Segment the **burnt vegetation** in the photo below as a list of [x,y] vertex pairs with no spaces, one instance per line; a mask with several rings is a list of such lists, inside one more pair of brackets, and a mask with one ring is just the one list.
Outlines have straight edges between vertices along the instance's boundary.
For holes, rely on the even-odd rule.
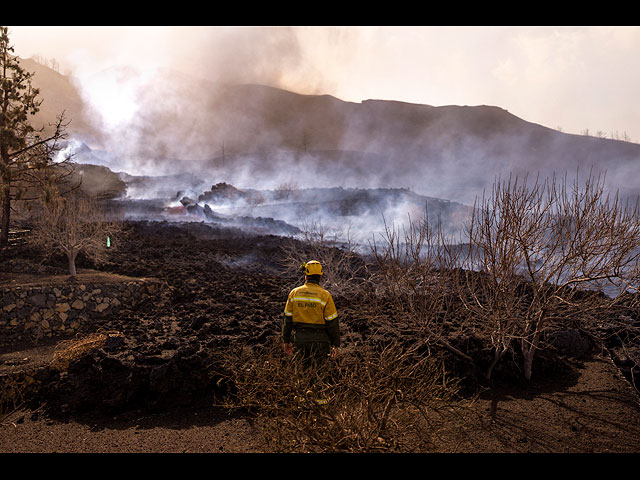
[[[443,216],[410,218],[400,225],[389,224],[366,245],[329,234],[320,223],[292,226],[274,219],[237,215],[231,220],[214,212],[206,202],[243,198],[247,208],[270,212],[269,197],[290,202],[304,213],[316,203],[315,195],[331,195],[330,214],[337,217],[370,215],[369,207],[380,192],[307,189],[286,182],[273,192],[241,191],[221,182],[196,199],[181,196],[179,212],[199,215],[199,221],[104,220],[104,211],[131,207],[127,203],[102,198],[74,204],[74,188],[62,188],[75,177],[70,157],[54,163],[67,124],[61,114],[50,135],[41,137],[25,120],[40,109],[29,77],[9,53],[7,31],[2,29],[2,63],[17,73],[2,86],[23,93],[15,106],[4,98],[0,137],[1,264],[3,273],[27,275],[38,281],[94,270],[134,277],[155,277],[167,287],[116,314],[81,323],[77,337],[46,339],[55,345],[54,357],[34,371],[14,370],[0,377],[0,414],[25,406],[59,419],[89,413],[98,416],[130,412],[158,412],[180,407],[207,406],[254,417],[272,451],[431,451],[443,426],[462,424],[477,393],[501,383],[521,385],[539,377],[564,374],[593,352],[608,351],[636,389],[640,371],[638,297],[640,238],[639,208],[606,196],[603,179],[590,177],[582,184],[567,185],[566,180],[517,178],[496,181],[493,190],[477,201],[465,232],[453,239]],[[301,282],[299,264],[312,258],[323,263],[324,285],[332,293],[340,316],[342,346],[338,357],[317,368],[306,368],[295,358],[284,357],[280,342],[281,317],[287,293]],[[367,114],[390,106],[386,102],[363,103]],[[363,121],[361,128],[368,140],[375,126]],[[395,203],[411,194],[391,189]],[[456,213],[459,205],[447,204],[441,210]],[[110,188],[121,191],[124,183],[114,180]],[[411,140],[394,134],[403,147]],[[487,118],[473,125],[493,125]],[[104,250],[105,236],[113,243]],[[385,162],[394,155],[381,152]],[[408,114],[417,107],[404,105]],[[342,122],[333,122],[342,134]],[[5,350],[22,346],[2,345]]]
[[[509,181],[496,183],[493,192],[476,205],[475,213],[462,239],[447,238],[432,218],[410,219],[405,226],[389,225],[364,254],[361,248],[326,234],[317,224],[303,226],[304,236],[258,235],[206,222],[125,221],[113,240],[118,246],[98,263],[81,253],[77,256],[78,269],[97,269],[122,275],[159,278],[168,286],[155,297],[117,315],[85,323],[75,342],[59,344],[56,358],[66,358],[38,371],[36,388],[16,377],[3,404],[5,411],[19,404],[40,408],[56,418],[90,412],[98,415],[141,410],[152,412],[193,405],[208,405],[254,416],[273,451],[430,451],[442,424],[463,421],[466,409],[479,391],[500,384],[517,384],[568,371],[590,353],[609,350],[635,388],[638,372],[637,260],[640,224],[637,211],[605,197],[602,181],[590,177],[584,185],[569,188],[566,183]],[[298,266],[311,256],[321,262],[327,274],[324,284],[332,293],[341,317],[342,345],[340,357],[320,369],[303,369],[296,360],[283,356],[280,346],[281,315],[287,292],[301,281]],[[57,255],[42,263],[43,249],[27,241],[3,250],[3,265],[13,272],[68,275],[66,256]],[[100,334],[101,342],[89,341]]]

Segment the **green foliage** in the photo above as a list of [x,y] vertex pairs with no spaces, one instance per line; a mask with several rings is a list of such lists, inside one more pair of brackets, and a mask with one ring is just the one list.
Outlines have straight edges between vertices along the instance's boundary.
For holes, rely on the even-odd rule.
[[38,88],[33,88],[31,83],[32,73],[27,72],[20,66],[18,58],[12,54],[14,49],[9,40],[8,27],[0,27],[0,148],[3,154],[2,163],[6,165],[9,154],[24,148],[27,144],[27,137],[36,131],[28,122],[29,116],[38,113],[42,100],[37,99],[39,92]]
[[[39,191],[54,179],[56,182],[70,174],[66,162],[54,163],[54,155],[59,149],[59,141],[65,138],[64,131],[66,126],[63,113],[61,113],[51,135],[40,136],[45,128],[35,129],[29,119],[38,112],[42,101],[38,99],[39,90],[33,87],[31,81],[33,74],[25,71],[20,65],[18,58],[13,55],[14,47],[10,44],[8,27],[0,27],[0,246],[7,244],[11,210],[11,201],[16,200],[23,200]],[[48,170],[67,170],[60,173]]]

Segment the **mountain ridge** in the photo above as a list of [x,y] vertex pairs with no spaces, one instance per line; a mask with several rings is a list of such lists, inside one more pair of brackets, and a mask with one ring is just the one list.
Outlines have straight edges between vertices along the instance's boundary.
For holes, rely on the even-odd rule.
[[[242,179],[273,176],[275,181],[292,181],[296,168],[303,172],[301,186],[313,186],[319,183],[338,186],[409,187],[426,195],[468,203],[499,176],[537,174],[543,177],[583,171],[606,172],[610,187],[629,197],[638,196],[640,188],[634,184],[640,163],[640,145],[618,140],[565,133],[523,119],[498,106],[486,105],[469,106],[455,105],[436,106],[392,100],[368,99],[359,103],[345,101],[331,95],[300,94],[272,86],[252,84],[226,85],[163,72],[156,82],[136,91],[136,113],[129,123],[119,125],[117,130],[107,131],[88,104],[87,93],[68,77],[45,74],[48,68],[40,65],[33,79],[43,98],[56,98],[55,106],[63,106],[68,98],[69,132],[71,137],[101,139],[104,147],[122,159],[127,167],[142,165],[158,173],[188,171],[191,166],[206,165],[210,173],[224,180],[225,170],[242,171]],[[45,122],[53,114],[50,110],[41,112],[39,119]],[[35,61],[24,61],[24,66],[30,72]],[[265,185],[248,184],[243,186],[261,188]],[[238,177],[227,180],[238,185]],[[344,152],[329,155],[325,152]]]

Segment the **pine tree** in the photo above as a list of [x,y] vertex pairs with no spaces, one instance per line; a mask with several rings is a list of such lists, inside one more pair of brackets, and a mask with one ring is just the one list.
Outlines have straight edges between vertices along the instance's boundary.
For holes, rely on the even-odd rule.
[[[33,74],[25,71],[20,65],[18,58],[13,55],[14,49],[10,43],[8,28],[3,26],[0,30],[0,247],[7,245],[8,239],[12,200],[20,199],[28,186],[38,182],[43,182],[43,176],[39,174],[54,164],[54,156],[60,147],[59,142],[65,138],[64,112],[59,115],[57,122],[53,127],[52,132],[43,136],[44,126],[40,129],[35,129],[30,122],[30,118],[37,113],[43,100],[38,100],[39,90],[31,85]],[[47,175],[48,181],[55,181],[56,175]]]

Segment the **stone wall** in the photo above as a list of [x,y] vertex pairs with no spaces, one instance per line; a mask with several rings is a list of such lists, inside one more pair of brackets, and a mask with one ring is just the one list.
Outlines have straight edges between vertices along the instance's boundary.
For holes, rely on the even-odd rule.
[[63,283],[44,285],[8,285],[0,286],[0,345],[6,345],[19,341],[37,341],[43,338],[70,336],[76,333],[83,322],[118,314],[123,309],[129,309],[152,296],[159,294],[162,288],[162,283],[154,279],[130,279],[119,282],[102,282],[98,280],[90,282]]

